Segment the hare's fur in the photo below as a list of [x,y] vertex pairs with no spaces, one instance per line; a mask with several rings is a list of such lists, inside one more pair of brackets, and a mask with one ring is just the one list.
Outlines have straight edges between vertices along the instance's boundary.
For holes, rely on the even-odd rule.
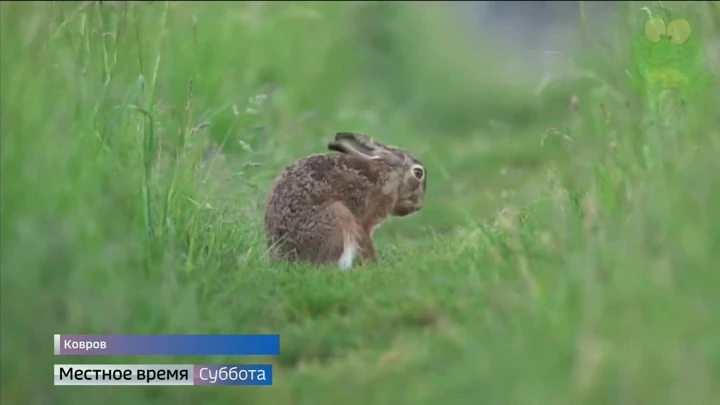
[[362,262],[374,262],[377,257],[371,234],[388,216],[404,216],[418,211],[423,205],[426,182],[426,174],[423,165],[407,152],[396,147],[384,145],[362,134],[338,133],[328,146],[330,150],[341,152],[314,155],[303,158],[287,167],[277,176],[266,201],[265,214],[265,228],[268,246],[273,257],[290,261],[301,261],[319,265],[334,264],[345,270],[352,268],[357,258]]

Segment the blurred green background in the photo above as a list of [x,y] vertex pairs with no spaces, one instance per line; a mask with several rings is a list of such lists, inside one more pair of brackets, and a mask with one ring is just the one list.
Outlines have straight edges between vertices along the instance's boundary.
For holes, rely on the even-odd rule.
[[[3,2],[0,8],[1,239],[2,404],[150,403],[335,404],[470,404],[709,404],[720,398],[720,272],[720,159],[717,83],[679,104],[662,103],[661,113],[650,109],[655,98],[629,88],[626,73],[632,70],[629,45],[642,31],[646,7],[694,17],[693,33],[704,38],[709,70],[716,75],[720,11],[716,2],[628,2],[618,7],[618,20],[604,27],[580,4],[573,28],[562,34],[582,40],[576,52],[546,55],[558,67],[546,72],[542,60],[520,64],[508,57],[512,49],[462,19],[466,11],[453,2]],[[381,262],[349,273],[269,262],[264,252],[262,205],[274,175],[284,166],[305,155],[325,151],[328,139],[337,131],[360,131],[408,149],[428,167],[426,208],[412,217],[391,221],[375,234]],[[54,358],[49,344],[54,333],[264,333],[281,333],[281,355],[275,358]],[[52,387],[51,364],[58,363],[274,363],[274,387]]]

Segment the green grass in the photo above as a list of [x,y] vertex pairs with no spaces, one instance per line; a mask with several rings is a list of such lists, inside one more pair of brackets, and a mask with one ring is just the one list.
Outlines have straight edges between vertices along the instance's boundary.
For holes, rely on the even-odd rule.
[[[531,80],[503,76],[502,55],[468,54],[471,41],[434,6],[369,3],[189,3],[135,2],[33,3],[3,2],[0,7],[2,175],[2,395],[2,404],[221,404],[469,404],[708,404],[720,397],[720,176],[720,122],[717,87],[660,116],[652,116],[622,79],[630,59],[623,48],[590,47],[575,62],[602,80],[559,81],[538,95]],[[322,151],[334,131],[357,130],[408,148],[429,167],[428,194],[425,210],[409,218],[391,221],[375,234],[381,262],[349,273],[269,262],[264,252],[261,206],[273,177],[285,165],[306,154]],[[275,387],[52,387],[51,335],[55,333],[280,333],[282,350],[277,358],[66,358],[62,362],[199,363],[273,362]],[[708,15],[702,35],[720,35],[716,3],[690,4]],[[571,95],[579,95],[579,114],[570,114],[566,105]],[[639,10],[628,8],[628,20],[637,31]],[[627,44],[631,31],[617,33]]]

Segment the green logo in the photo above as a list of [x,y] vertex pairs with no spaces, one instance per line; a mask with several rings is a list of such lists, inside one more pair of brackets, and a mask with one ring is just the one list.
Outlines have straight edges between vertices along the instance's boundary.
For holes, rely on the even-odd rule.
[[632,56],[636,71],[632,78],[632,84],[643,91],[649,91],[659,95],[658,91],[674,89],[683,94],[700,90],[710,83],[712,76],[704,70],[704,61],[700,39],[688,20],[684,18],[676,18],[669,21],[663,18],[650,16],[645,22],[643,34],[634,40],[632,46],[633,52]]

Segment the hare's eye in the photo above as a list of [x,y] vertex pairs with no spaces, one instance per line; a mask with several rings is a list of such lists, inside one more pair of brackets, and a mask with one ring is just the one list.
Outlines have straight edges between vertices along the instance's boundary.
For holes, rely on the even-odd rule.
[[415,177],[419,179],[422,179],[424,175],[424,170],[420,167],[414,167],[412,170]]

